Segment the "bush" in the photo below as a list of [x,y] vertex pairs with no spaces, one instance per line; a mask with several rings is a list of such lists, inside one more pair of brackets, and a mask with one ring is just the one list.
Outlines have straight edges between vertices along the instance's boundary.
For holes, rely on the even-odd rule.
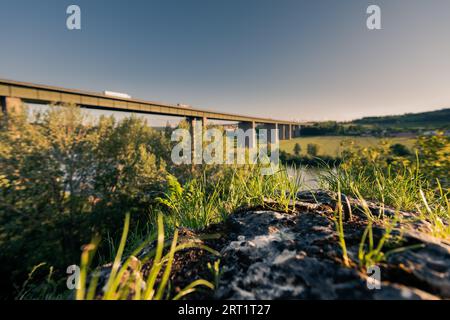
[[307,151],[308,155],[310,155],[312,157],[316,157],[318,153],[318,150],[319,148],[317,144],[313,144],[311,143],[307,145]]
[[301,147],[299,143],[296,143],[294,147],[294,154],[297,156],[299,156],[301,151]]
[[424,136],[419,138],[416,145],[418,149],[419,156],[421,160],[421,167],[422,171],[426,172],[428,179],[432,181],[434,184],[438,181],[445,189],[450,187],[449,173],[450,171],[450,137],[446,136],[441,131],[438,135],[432,136]]
[[103,117],[96,123],[87,118],[77,107],[54,107],[46,113],[37,115],[34,124],[27,121],[26,113],[1,118],[0,138],[0,272],[3,279],[9,279],[1,287],[10,292],[11,281],[19,283],[34,266],[42,262],[55,267],[55,272],[63,272],[69,264],[78,263],[80,245],[88,242],[94,233],[115,238],[126,212],[131,212],[134,224],[148,221],[150,213],[149,208],[155,202],[154,198],[163,190],[167,172],[165,155],[170,155],[170,144],[166,138],[146,125],[144,121],[133,117],[117,123],[113,118]]
[[395,156],[401,157],[410,156],[411,154],[410,150],[404,145],[399,143],[397,143],[392,145],[391,144],[390,149],[391,153]]

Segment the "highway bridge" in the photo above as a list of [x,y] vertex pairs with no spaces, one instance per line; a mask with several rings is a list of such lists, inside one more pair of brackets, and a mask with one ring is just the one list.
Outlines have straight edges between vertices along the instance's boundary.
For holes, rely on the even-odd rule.
[[0,101],[3,112],[7,114],[15,107],[22,104],[22,102],[44,104],[76,104],[83,108],[119,111],[147,114],[152,114],[169,116],[184,117],[192,124],[197,121],[201,121],[204,127],[209,119],[238,122],[239,127],[246,130],[250,128],[254,130],[258,126],[270,129],[278,129],[279,134],[278,139],[283,140],[298,136],[300,132],[300,124],[297,122],[280,120],[212,111],[204,110],[196,108],[188,108],[181,106],[124,97],[107,95],[100,93],[58,87],[17,81],[0,79]]

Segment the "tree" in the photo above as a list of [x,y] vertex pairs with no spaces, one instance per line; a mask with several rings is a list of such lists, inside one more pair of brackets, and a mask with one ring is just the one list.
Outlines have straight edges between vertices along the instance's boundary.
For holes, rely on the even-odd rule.
[[404,145],[399,143],[397,143],[390,146],[390,150],[394,156],[403,157],[411,155],[411,153],[409,149]]
[[318,153],[318,150],[319,148],[317,144],[309,143],[307,146],[307,151],[308,155],[313,156],[311,157],[316,157]]
[[295,155],[299,156],[301,151],[301,147],[299,143],[296,143],[294,147],[294,151]]
[[450,137],[446,136],[444,132],[438,132],[438,134],[434,136],[423,136],[419,138],[416,144],[421,162],[421,172],[424,172],[428,180],[435,184],[438,179],[444,189],[450,187],[450,181],[449,177],[450,167]]
[[170,139],[171,137],[172,131],[173,131],[169,122],[168,120],[166,123],[166,125],[164,129],[164,134],[167,139]]
[[79,249],[83,243],[88,243],[95,233],[115,239],[121,229],[124,214],[129,211],[132,215],[133,227],[149,222],[149,207],[156,204],[155,197],[162,193],[166,180],[166,164],[170,158],[170,141],[147,125],[141,118],[133,117],[117,122],[111,117],[103,117],[98,121],[92,121],[76,106],[60,107],[52,106],[49,111],[36,116],[34,123],[28,122],[26,110],[19,114],[0,115],[0,277],[21,283],[33,266],[43,262],[55,268],[55,272],[63,272],[68,265],[79,259]]

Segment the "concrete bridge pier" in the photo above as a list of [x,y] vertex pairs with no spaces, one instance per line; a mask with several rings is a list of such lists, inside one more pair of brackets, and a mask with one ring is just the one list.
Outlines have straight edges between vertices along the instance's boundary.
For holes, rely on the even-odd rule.
[[203,143],[203,135],[206,129],[207,119],[206,117],[201,118],[195,117],[187,117],[186,120],[188,121],[189,125],[191,140],[191,161],[192,165],[202,164],[203,160],[203,153],[202,149]]
[[280,124],[278,125],[279,131],[279,140],[286,140],[286,125]]
[[274,123],[276,124],[273,124],[273,128],[270,129],[274,129],[276,134],[274,138],[273,140],[271,134],[270,137],[270,143],[278,143],[279,141],[279,127],[278,123]]
[[300,135],[300,125],[294,125],[293,128],[293,136],[295,137],[299,137]]
[[[239,122],[238,125],[238,129],[239,129],[243,130],[246,134],[245,136],[244,147],[248,149],[256,148],[257,139],[256,134],[256,123],[253,121],[249,122]],[[247,134],[247,130],[251,130],[250,134],[248,136]]]
[[[276,143],[279,139],[279,127],[277,123],[272,123],[268,124],[264,124],[259,128],[267,130],[267,142],[268,144],[272,144]],[[272,134],[272,130],[274,130],[275,135],[273,137]]]

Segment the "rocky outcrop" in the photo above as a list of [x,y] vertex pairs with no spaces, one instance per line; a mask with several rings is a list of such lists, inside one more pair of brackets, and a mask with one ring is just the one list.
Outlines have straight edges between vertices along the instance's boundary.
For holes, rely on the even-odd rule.
[[[269,210],[249,210],[232,215],[228,222],[228,243],[221,249],[222,257],[222,274],[219,287],[215,294],[216,299],[429,299],[450,298],[450,248],[449,244],[408,227],[403,230],[399,224],[393,234],[398,235],[400,240],[395,243],[395,247],[388,243],[386,250],[403,248],[377,264],[380,271],[380,282],[377,283],[372,274],[367,275],[364,269],[352,264],[348,267],[344,266],[340,244],[333,213],[336,202],[335,195],[320,191],[298,194],[299,201],[291,213],[282,213]],[[343,203],[348,203],[353,215],[344,221],[345,240],[350,261],[357,262],[361,238],[367,222],[361,208],[361,203],[353,199],[344,199]],[[382,226],[373,226],[375,244],[380,239],[384,231]],[[369,203],[370,210],[376,212],[379,208],[375,205]],[[412,218],[412,214],[403,213],[406,218]]]
[[[399,299],[450,299],[450,243],[430,236],[430,224],[420,219],[413,213],[397,212],[370,202],[365,203],[342,195],[344,236],[349,263],[345,264],[339,235],[337,231],[335,210],[338,202],[336,194],[322,191],[309,191],[297,194],[297,200],[289,206],[288,212],[277,210],[278,204],[269,201],[261,208],[243,208],[230,216],[225,223],[212,226],[200,234],[184,229],[180,230],[181,239],[199,241],[220,252],[220,277],[215,291],[201,290],[188,297],[191,299]],[[384,244],[382,251],[389,254],[378,262],[368,275],[366,267],[358,264],[362,237],[368,223],[367,210],[375,216],[384,215],[401,217],[390,233],[391,237]],[[218,258],[202,250],[191,249],[176,253],[171,281],[176,292],[198,278],[211,280],[212,274],[206,266]],[[380,222],[372,225],[373,241],[376,246],[387,230]],[[143,250],[142,255],[154,248],[150,247]]]

